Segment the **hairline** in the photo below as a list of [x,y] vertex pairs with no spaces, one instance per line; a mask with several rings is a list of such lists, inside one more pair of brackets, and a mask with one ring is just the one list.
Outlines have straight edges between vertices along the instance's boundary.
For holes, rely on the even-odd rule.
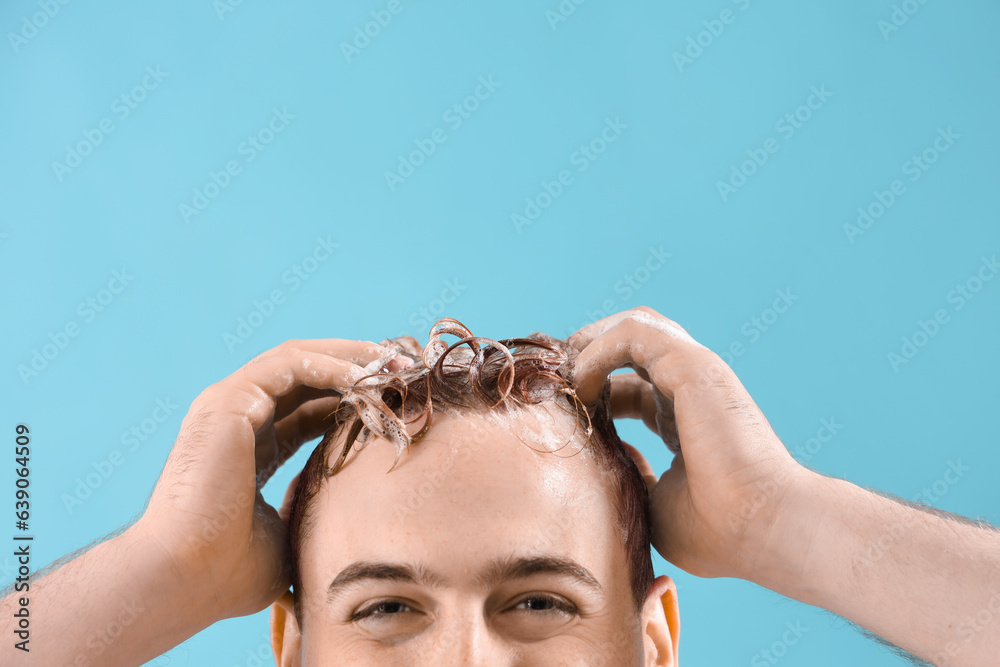
[[[629,597],[633,597],[632,582],[633,578],[631,556],[628,550],[628,523],[624,496],[616,490],[612,464],[591,450],[597,464],[595,473],[601,481],[605,496],[609,498],[613,524],[611,528],[617,538],[614,542],[622,553],[627,573],[626,578]],[[467,406],[447,405],[435,410],[435,414],[445,414],[451,417],[459,417],[473,415],[487,420],[493,411],[502,409],[505,413],[528,412],[547,407],[550,403],[526,404],[509,404],[505,402],[497,406]],[[315,526],[317,518],[311,508],[324,485],[331,482],[334,476],[321,475],[313,495],[303,501],[298,536],[300,547]],[[335,456],[347,433],[347,423],[340,426],[334,435],[336,439],[327,456]],[[602,436],[595,430],[583,443],[582,447],[571,456],[583,454],[585,449],[597,449],[591,440]],[[295,591],[295,616],[302,628],[304,617],[300,610],[299,591]],[[520,440],[522,445],[540,454],[557,454],[553,451],[538,450],[530,447],[527,442]],[[642,605],[642,600],[634,600],[633,611],[638,614]],[[578,441],[583,438],[581,433],[574,431],[571,439]],[[351,452],[352,458],[360,453],[356,449]],[[570,416],[574,413],[564,408],[564,413]],[[387,447],[392,444],[378,437]],[[430,437],[430,429],[424,438]],[[365,448],[375,443],[369,442]],[[301,571],[299,577],[301,584]]]

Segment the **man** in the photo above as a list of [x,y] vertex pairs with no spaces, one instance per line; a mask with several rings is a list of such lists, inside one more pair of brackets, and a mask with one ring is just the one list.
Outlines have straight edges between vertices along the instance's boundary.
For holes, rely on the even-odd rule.
[[[259,611],[278,599],[273,615],[275,653],[282,665],[362,662],[376,644],[388,660],[411,664],[429,653],[440,664],[676,664],[676,597],[666,576],[655,579],[633,624],[625,620],[631,612],[621,542],[607,537],[615,516],[613,494],[586,495],[582,515],[603,517],[574,531],[546,530],[532,519],[571,511],[580,480],[600,479],[584,451],[560,462],[554,446],[539,455],[506,445],[474,451],[486,466],[448,457],[478,430],[490,444],[510,434],[559,432],[557,418],[541,408],[515,426],[482,419],[475,429],[444,416],[398,460],[398,470],[383,476],[404,437],[373,412],[366,421],[391,440],[372,439],[323,484],[308,509],[316,519],[301,541],[302,623],[296,621],[284,521],[264,502],[258,489],[293,450],[278,444],[307,442],[326,431],[341,395],[364,385],[365,367],[389,354],[371,342],[295,340],[266,353],[196,398],[143,516],[127,530],[68,562],[32,585],[33,647],[37,664],[134,664],[150,659],[218,620]],[[611,371],[627,365],[637,374],[613,377],[611,403],[615,416],[642,418],[678,455],[660,479],[636,456],[648,483],[653,546],[669,561],[694,575],[740,577],[841,615],[909,652],[940,665],[990,665],[1000,653],[1000,623],[980,624],[978,632],[963,632],[965,618],[1000,615],[1000,532],[926,507],[913,507],[807,470],[794,462],[729,367],[676,324],[649,309],[635,309],[587,326],[567,342],[578,352],[571,374],[577,400],[592,411]],[[402,526],[386,530],[386,521],[399,521],[376,498],[408,485],[393,480],[444,467],[452,466]],[[580,569],[550,560],[547,572],[517,566],[531,545],[571,559]],[[349,519],[352,506],[369,512],[368,534],[362,515],[345,530],[341,545],[331,518]],[[587,622],[600,643],[589,646],[573,630]],[[107,628],[128,613],[128,630],[109,640]],[[317,635],[355,628],[336,647]],[[530,532],[529,538],[502,531],[507,521]],[[406,652],[407,645],[434,636],[423,651]],[[385,364],[390,373],[406,371],[401,358]],[[0,604],[7,618],[17,602],[12,595]]]
[[[497,342],[477,338],[457,322],[444,320],[436,324],[425,351],[409,344],[412,366],[398,373],[367,378],[360,392],[348,391],[327,439],[316,448],[300,476],[290,510],[293,595],[285,593],[272,613],[272,640],[278,665],[676,665],[679,625],[675,587],[668,576],[653,580],[649,540],[646,484],[613,428],[606,394],[588,415],[565,377],[576,353],[559,341],[543,336]],[[461,341],[446,350],[439,337],[449,332]]]

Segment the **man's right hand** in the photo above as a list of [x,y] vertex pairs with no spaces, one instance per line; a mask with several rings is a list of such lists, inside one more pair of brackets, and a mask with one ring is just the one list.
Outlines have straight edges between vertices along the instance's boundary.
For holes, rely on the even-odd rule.
[[[324,433],[343,391],[377,367],[396,372],[410,363],[408,358],[391,359],[398,352],[370,342],[331,339],[290,341],[259,356],[222,381],[207,388],[194,400],[142,517],[122,534],[110,537],[31,579],[31,654],[23,654],[10,643],[0,651],[0,664],[91,665],[130,665],[146,663],[219,620],[261,611],[289,587],[285,518],[264,501],[259,489],[303,443]],[[12,592],[0,601],[0,615],[11,619],[26,593]]]
[[262,611],[289,587],[286,526],[275,508],[265,502],[259,489],[302,444],[323,434],[340,399],[336,388],[348,387],[367,374],[363,366],[392,354],[387,348],[371,342],[330,339],[289,341],[260,355],[225,379],[205,389],[193,402],[142,517],[130,530],[145,544],[158,545],[172,565],[179,585],[198,584],[218,620]]

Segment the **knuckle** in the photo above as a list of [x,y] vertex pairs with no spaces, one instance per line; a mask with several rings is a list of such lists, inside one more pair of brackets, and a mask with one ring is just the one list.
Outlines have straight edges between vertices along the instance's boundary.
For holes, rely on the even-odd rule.
[[677,322],[671,319],[664,316],[660,316],[662,320],[668,323],[682,332],[686,334],[688,333],[684,327]]
[[361,341],[360,354],[364,357],[379,357],[387,351],[387,348],[377,343],[370,341]]
[[647,306],[641,305],[632,309],[632,311],[645,313],[651,315],[658,317],[662,317],[662,315],[657,311]]
[[[682,363],[674,363],[671,368],[656,368],[657,371],[671,372],[675,376],[677,388],[686,387],[702,390],[710,389],[719,386],[720,383],[729,384],[731,371],[715,353],[703,348],[696,348],[686,352],[687,359]],[[658,364],[666,365],[667,360],[663,357]]]
[[[306,356],[306,352],[301,348],[293,344],[298,341],[287,341],[276,348],[268,355],[269,368],[267,372],[272,372],[276,369],[283,369],[291,366],[296,362]],[[260,374],[255,377],[261,377]]]
[[636,316],[637,314],[630,311],[629,315],[621,319],[613,328],[620,330],[620,333],[629,336],[633,335],[643,328],[643,322],[641,318]]
[[226,379],[212,384],[201,391],[191,404],[190,413],[200,412],[207,409],[221,397],[227,394],[226,388],[227,384]]
[[652,325],[650,318],[655,321],[664,323],[686,334],[688,333],[684,327],[674,320],[665,316],[654,309],[644,306],[638,306],[630,311],[638,321],[648,326]]

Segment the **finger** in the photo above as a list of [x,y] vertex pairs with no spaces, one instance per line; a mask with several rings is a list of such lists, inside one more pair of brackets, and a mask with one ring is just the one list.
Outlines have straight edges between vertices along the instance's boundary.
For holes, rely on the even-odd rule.
[[676,454],[681,451],[680,438],[677,432],[677,418],[674,412],[674,402],[665,396],[654,386],[634,373],[619,375],[613,375],[609,378],[611,382],[611,419],[641,419],[648,429],[660,437],[669,450]]
[[[289,341],[255,359],[222,381],[210,387],[197,400],[199,411],[228,413],[247,419],[255,434],[272,422],[277,399],[291,392],[295,387],[303,385],[317,389],[343,389],[351,386],[368,373],[358,363],[370,363],[377,360],[387,352],[384,347],[368,342],[331,339],[324,341]],[[320,352],[311,351],[302,347],[324,350]]]
[[386,370],[390,372],[399,372],[405,370],[410,367],[415,363],[413,359],[405,356],[395,356],[386,366]]
[[257,470],[261,486],[290,458],[298,451],[302,444],[322,436],[333,424],[333,415],[339,404],[339,399],[335,397],[327,397],[310,401],[300,406],[289,415],[274,424],[273,435],[276,448],[257,447]]
[[322,398],[337,398],[339,403],[340,392],[336,389],[318,389],[304,385],[300,385],[291,390],[289,393],[282,396],[277,399],[275,408],[274,421],[276,423],[293,412],[300,406],[310,401]]
[[296,443],[297,446],[321,436],[333,425],[335,412],[339,404],[339,399],[335,397],[328,397],[314,400],[303,404],[289,415],[275,424],[275,433],[279,442]]
[[389,348],[370,341],[343,339],[296,339],[287,341],[260,356],[278,352],[285,345],[306,351],[330,356],[362,366],[375,360],[393,353]]
[[577,351],[581,351],[595,339],[624,319],[631,317],[648,318],[661,321],[671,328],[675,333],[681,334],[690,338],[689,334],[680,325],[648,307],[642,306],[610,315],[585,326],[568,338],[567,343]]
[[652,492],[653,487],[657,484],[658,478],[649,462],[639,450],[622,440],[622,442],[627,452],[635,463],[646,484],[648,491]]
[[640,367],[661,392],[669,398],[685,373],[702,366],[710,360],[704,354],[713,354],[684,332],[672,328],[666,319],[658,320],[644,312],[633,312],[620,320],[591,341],[579,354],[576,360],[574,374],[577,396],[586,404],[596,400],[609,373],[626,365],[635,365]]
[[[393,373],[400,372],[412,366],[413,362],[411,358],[400,355],[385,345],[381,345],[383,352],[375,362],[368,362],[370,356],[366,343],[359,354],[357,350],[347,350],[344,359],[360,366],[371,363],[380,364],[386,372]],[[340,396],[336,389],[317,389],[304,385],[300,385],[278,399],[275,409],[274,421],[279,420],[291,413],[300,405],[310,400],[328,396]],[[306,347],[312,351],[320,351],[324,350],[324,345],[308,345],[312,343],[322,343],[326,341],[298,341],[307,344]],[[358,341],[346,341],[352,343],[361,343]]]
[[661,393],[654,385],[635,374],[618,374],[610,376],[611,386],[611,402],[612,418],[641,419],[647,428],[660,437],[670,450],[677,454],[680,450],[680,446],[673,401]]
[[656,408],[652,385],[635,373],[610,375],[611,387],[611,405],[612,419],[641,419],[650,430],[656,431]]

